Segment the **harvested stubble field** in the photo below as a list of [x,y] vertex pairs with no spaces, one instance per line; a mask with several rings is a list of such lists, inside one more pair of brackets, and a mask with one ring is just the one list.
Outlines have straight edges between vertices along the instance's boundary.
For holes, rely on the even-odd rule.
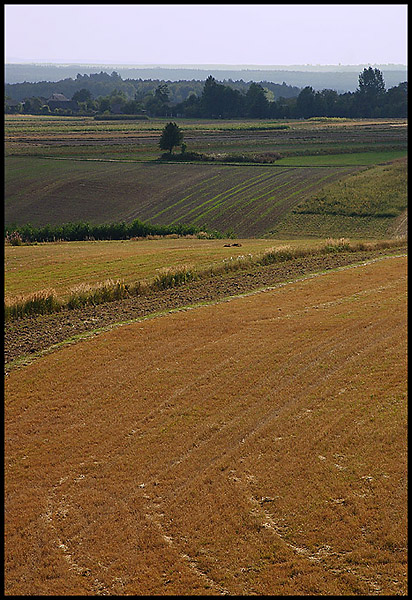
[[[161,269],[152,282],[166,272],[165,285],[137,285],[137,290],[133,293],[135,283],[131,285],[131,293],[119,298],[112,293],[119,286],[113,280],[99,284],[95,287],[82,284],[72,290],[72,298],[79,300],[69,304],[68,297],[56,297],[62,304],[52,306],[44,311],[44,303],[37,302],[35,311],[19,309],[14,317],[7,313],[37,296],[32,294],[12,299],[5,303],[5,330],[4,334],[6,371],[31,361],[45,352],[53,351],[58,346],[106,329],[120,322],[128,322],[184,307],[220,300],[235,295],[296,279],[311,273],[317,273],[386,256],[403,255],[406,251],[406,239],[380,242],[371,242],[352,244],[344,240],[330,240],[321,244],[303,245],[298,241],[294,244],[277,246],[254,256],[242,256],[210,265],[205,269],[194,269],[199,276],[180,281],[176,284],[167,280],[167,272],[177,273],[180,268]],[[107,285],[108,292],[104,298],[100,299],[94,295],[95,289],[100,289]],[[38,294],[43,299],[49,295],[50,290],[44,290]],[[336,251],[342,242],[351,249]],[[86,304],[80,300],[86,291]],[[324,253],[329,244],[332,251]],[[267,256],[274,255],[267,263]],[[278,253],[285,255],[279,260]],[[223,248],[229,251],[233,248]]]
[[[5,246],[5,296],[7,301],[47,289],[54,289],[59,297],[66,298],[71,290],[80,286],[98,284],[110,279],[115,281],[120,279],[127,283],[138,281],[149,281],[165,269],[188,265],[197,269],[201,269],[235,259],[239,256],[257,255],[277,245],[286,244],[272,239],[198,239],[189,237],[179,238],[171,236],[163,239],[119,240],[102,240],[98,241],[41,243],[35,245]],[[319,245],[319,241],[299,239],[286,242],[292,247],[310,248]]]
[[406,595],[406,257],[379,257],[375,260],[280,285],[274,289],[123,326],[63,348],[9,374],[6,379],[5,414],[5,594],[90,595],[235,595]]

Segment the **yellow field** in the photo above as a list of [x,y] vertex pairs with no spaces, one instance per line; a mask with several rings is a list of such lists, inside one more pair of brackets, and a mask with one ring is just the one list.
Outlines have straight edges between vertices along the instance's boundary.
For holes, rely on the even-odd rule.
[[[45,243],[29,246],[5,246],[5,294],[8,301],[20,295],[26,295],[46,289],[54,289],[59,296],[64,297],[68,295],[70,290],[82,284],[96,284],[111,279],[115,280],[120,279],[127,283],[152,280],[160,269],[167,267],[177,267],[183,264],[189,264],[201,269],[209,265],[221,262],[226,258],[250,254],[260,254],[277,244],[308,247],[320,244],[318,240],[297,240],[288,242],[271,239],[222,240],[206,240],[185,238],[173,239],[167,238],[158,240],[75,242]],[[224,247],[228,244],[239,243],[239,247]]]
[[406,595],[406,468],[406,258],[389,258],[316,276],[218,304],[170,314],[118,328],[47,355],[28,366],[11,372],[6,379],[5,424],[5,593],[9,595],[172,595],[268,595]]

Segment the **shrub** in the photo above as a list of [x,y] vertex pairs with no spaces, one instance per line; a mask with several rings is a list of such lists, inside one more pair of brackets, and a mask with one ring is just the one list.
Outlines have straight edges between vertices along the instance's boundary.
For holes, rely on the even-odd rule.
[[23,240],[21,236],[17,231],[14,231],[6,235],[6,242],[13,246],[20,246],[23,244]]
[[170,268],[166,268],[159,272],[156,276],[153,282],[153,288],[158,290],[165,289],[172,287],[176,287],[196,278],[195,272],[193,268],[186,265],[183,265],[174,269]]
[[[5,240],[11,239],[16,240],[16,246],[20,237],[21,241],[27,243],[37,242],[64,241],[102,240],[107,239],[115,240],[145,237],[152,235],[164,236],[173,234],[182,235],[195,235],[203,229],[194,225],[184,224],[168,225],[156,225],[142,222],[136,218],[132,223],[128,224],[124,222],[93,225],[81,222],[75,223],[67,223],[55,226],[47,225],[40,227],[34,227],[29,224],[18,226],[5,226]],[[207,233],[210,238],[220,238],[224,235],[214,230]]]
[[323,250],[326,253],[335,252],[352,251],[357,249],[356,246],[351,245],[350,241],[344,238],[336,239],[330,238],[326,240]]

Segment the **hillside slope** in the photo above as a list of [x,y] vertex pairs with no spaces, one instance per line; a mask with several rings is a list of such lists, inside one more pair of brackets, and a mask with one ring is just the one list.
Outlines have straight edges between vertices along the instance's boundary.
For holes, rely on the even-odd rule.
[[328,183],[355,171],[358,167],[283,167],[181,164],[133,163],[102,161],[53,160],[22,157],[6,158],[6,187],[5,222],[18,224],[31,223],[35,225],[55,224],[73,221],[86,221],[94,223],[138,219],[156,224],[188,223],[222,231],[233,230],[238,237],[262,236],[274,226],[283,214]]

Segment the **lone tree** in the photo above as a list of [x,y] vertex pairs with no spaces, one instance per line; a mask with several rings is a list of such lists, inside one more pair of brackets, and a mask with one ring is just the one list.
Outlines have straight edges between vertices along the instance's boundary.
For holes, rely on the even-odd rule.
[[160,149],[169,151],[169,153],[172,153],[173,147],[181,145],[183,140],[183,133],[178,126],[174,123],[170,122],[164,128],[160,138],[159,145]]
[[362,116],[368,117],[373,116],[381,116],[377,113],[380,104],[381,104],[386,92],[385,89],[385,85],[382,73],[379,69],[374,69],[370,66],[367,70],[365,67],[363,71],[359,76],[359,86],[356,92],[358,103]]

